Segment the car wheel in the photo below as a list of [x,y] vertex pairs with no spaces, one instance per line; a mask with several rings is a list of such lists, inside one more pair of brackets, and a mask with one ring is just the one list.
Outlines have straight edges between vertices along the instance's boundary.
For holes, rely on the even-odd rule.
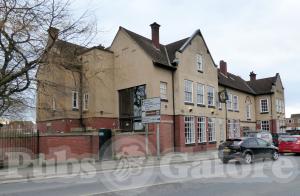
[[226,164],[230,161],[227,159],[222,159],[222,163],[225,164]]
[[250,153],[246,153],[244,156],[243,162],[246,164],[251,164],[252,162],[253,157]]
[[279,156],[279,155],[278,151],[274,150],[272,154],[272,160],[278,160]]

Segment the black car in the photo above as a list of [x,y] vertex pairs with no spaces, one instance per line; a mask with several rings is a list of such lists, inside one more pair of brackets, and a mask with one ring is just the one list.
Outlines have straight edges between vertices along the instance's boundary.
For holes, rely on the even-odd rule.
[[223,163],[227,163],[232,159],[244,162],[244,163],[249,164],[253,162],[253,160],[257,159],[261,159],[270,158],[276,161],[279,157],[278,148],[259,138],[249,137],[244,137],[246,138],[233,139],[229,139],[227,140],[219,146],[219,157]]

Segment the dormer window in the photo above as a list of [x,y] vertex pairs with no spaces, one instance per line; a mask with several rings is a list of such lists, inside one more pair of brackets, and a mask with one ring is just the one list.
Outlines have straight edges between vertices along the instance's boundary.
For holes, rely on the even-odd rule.
[[202,55],[198,54],[196,56],[196,65],[197,71],[202,72],[203,72],[203,60]]

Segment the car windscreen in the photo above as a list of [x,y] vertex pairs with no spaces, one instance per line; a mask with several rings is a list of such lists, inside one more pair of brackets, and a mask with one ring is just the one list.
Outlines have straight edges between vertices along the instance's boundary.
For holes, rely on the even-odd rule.
[[298,138],[296,137],[282,137],[281,135],[280,139],[281,141],[288,142],[293,142],[297,141]]

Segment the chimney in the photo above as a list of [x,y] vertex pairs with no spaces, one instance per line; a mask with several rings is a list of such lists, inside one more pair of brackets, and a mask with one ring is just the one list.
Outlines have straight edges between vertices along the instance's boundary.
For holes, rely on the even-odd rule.
[[54,27],[50,27],[48,30],[48,44],[50,45],[54,43],[58,38],[59,33],[59,29],[58,29]]
[[227,63],[223,60],[221,60],[220,63],[220,72],[226,76],[227,76]]
[[252,81],[256,80],[256,75],[253,71],[249,73],[251,74],[249,75],[250,77],[250,81]]
[[152,42],[154,46],[158,49],[160,49],[159,36],[159,29],[160,25],[155,22],[150,25],[151,26],[152,34]]

